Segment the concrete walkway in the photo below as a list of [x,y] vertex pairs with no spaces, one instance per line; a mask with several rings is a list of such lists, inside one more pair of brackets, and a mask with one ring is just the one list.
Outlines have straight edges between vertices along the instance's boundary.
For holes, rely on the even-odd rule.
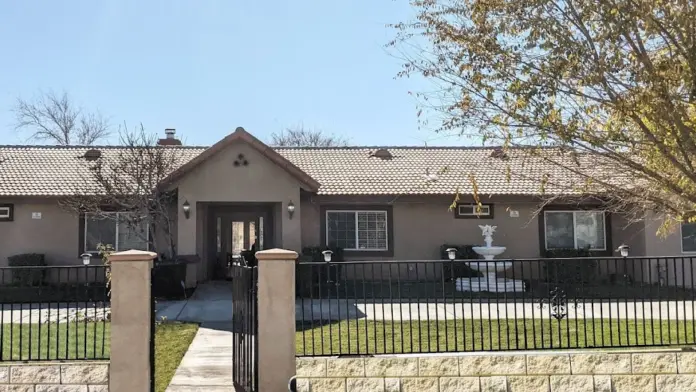
[[230,330],[231,322],[222,323],[204,323],[199,329],[194,339],[177,370],[166,392],[230,392],[235,391],[232,380],[232,334]]
[[201,326],[180,364],[166,392],[226,392],[235,391],[232,379],[232,294],[231,285],[226,282],[213,282],[199,285],[194,294],[188,301],[179,301],[163,302],[157,312],[157,317],[181,321],[200,322]]
[[158,303],[156,315],[158,320],[166,319],[172,321],[179,321],[205,323],[231,322],[232,318],[232,285],[228,282],[208,282],[210,283],[201,284],[197,287],[192,297],[187,300],[177,301],[162,301]]

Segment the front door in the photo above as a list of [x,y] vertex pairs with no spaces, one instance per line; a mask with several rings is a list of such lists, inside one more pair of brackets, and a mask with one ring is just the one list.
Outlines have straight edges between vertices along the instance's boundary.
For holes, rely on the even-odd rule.
[[268,213],[260,211],[252,212],[234,212],[222,213],[217,216],[217,224],[218,252],[212,276],[213,279],[228,279],[229,264],[244,261],[252,264],[255,260],[253,255],[257,251],[265,249],[268,241]]

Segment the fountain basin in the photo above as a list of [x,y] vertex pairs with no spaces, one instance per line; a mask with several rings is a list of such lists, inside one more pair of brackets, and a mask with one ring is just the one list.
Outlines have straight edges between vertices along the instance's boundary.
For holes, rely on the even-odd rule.
[[506,247],[494,246],[478,246],[471,249],[478,254],[484,257],[485,260],[493,260],[495,256],[502,254],[506,249]]

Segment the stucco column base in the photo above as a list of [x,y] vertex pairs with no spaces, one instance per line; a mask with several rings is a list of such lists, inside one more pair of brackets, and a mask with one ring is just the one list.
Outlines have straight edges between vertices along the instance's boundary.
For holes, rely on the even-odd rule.
[[109,258],[111,266],[111,352],[109,386],[109,392],[149,392],[151,375],[150,362],[151,312],[151,268],[157,253],[132,250],[112,254]]
[[258,348],[259,354],[257,371],[259,383],[258,387],[260,391],[269,392],[287,391],[288,382],[296,373],[295,352],[295,263],[298,256],[297,252],[280,249],[271,249],[257,252],[258,266]]

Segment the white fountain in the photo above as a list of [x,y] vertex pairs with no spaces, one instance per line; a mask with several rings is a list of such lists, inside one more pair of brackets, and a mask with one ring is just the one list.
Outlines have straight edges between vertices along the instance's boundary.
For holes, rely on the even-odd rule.
[[482,291],[495,292],[522,292],[526,289],[523,280],[516,280],[496,277],[498,273],[504,272],[512,267],[512,261],[493,261],[495,256],[502,254],[506,249],[506,247],[496,246],[491,245],[493,241],[492,236],[498,226],[484,225],[480,225],[486,246],[472,247],[473,251],[479,255],[483,256],[485,261],[477,261],[465,262],[469,267],[484,274],[484,277],[458,278],[456,281],[456,290],[478,292]]

